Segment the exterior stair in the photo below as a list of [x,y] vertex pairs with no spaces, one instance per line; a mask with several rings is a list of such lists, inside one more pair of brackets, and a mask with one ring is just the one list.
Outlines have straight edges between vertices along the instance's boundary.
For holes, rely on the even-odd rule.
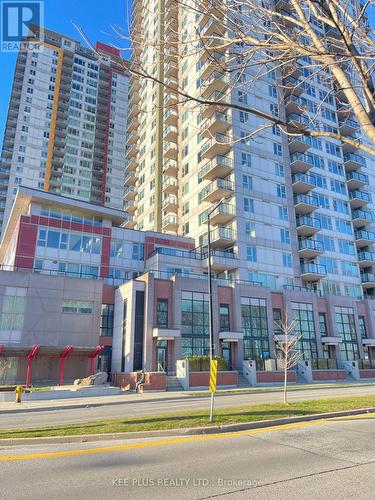
[[249,383],[245,376],[242,373],[238,372],[238,383],[237,387],[240,388],[248,388],[252,387]]
[[176,392],[177,391],[182,391],[183,389],[178,380],[176,376],[167,376],[166,383],[166,391]]

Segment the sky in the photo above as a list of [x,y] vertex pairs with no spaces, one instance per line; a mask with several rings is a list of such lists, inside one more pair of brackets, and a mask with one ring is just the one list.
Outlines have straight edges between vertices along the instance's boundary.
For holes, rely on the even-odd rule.
[[[73,22],[82,28],[89,40],[94,43],[98,40],[110,44],[125,47],[126,41],[120,41],[110,26],[115,25],[124,30],[128,28],[127,18],[131,5],[131,0],[44,0],[45,27],[80,40],[81,36],[71,22]],[[17,53],[0,53],[0,146],[2,142],[8,107]],[[123,56],[127,57],[127,52],[123,51]]]

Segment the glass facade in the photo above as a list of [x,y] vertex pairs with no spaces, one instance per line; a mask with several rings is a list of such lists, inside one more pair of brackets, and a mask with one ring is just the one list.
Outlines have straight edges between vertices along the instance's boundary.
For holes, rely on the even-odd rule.
[[181,337],[182,335],[181,343],[182,357],[186,357],[194,355],[209,355],[209,304],[208,293],[188,292],[182,291],[182,297]]
[[229,305],[227,304],[220,304],[220,331],[229,331],[230,329],[230,322],[229,309]]
[[302,355],[301,359],[310,360],[317,359],[317,348],[316,337],[312,304],[300,303],[291,302],[292,308],[293,320],[295,323],[294,330],[295,334],[301,337],[301,338],[296,347],[296,350],[300,351]]
[[251,359],[256,361],[257,367],[259,369],[264,369],[264,361],[270,358],[269,335],[267,325],[267,321],[266,300],[264,299],[241,297],[241,312],[244,337],[244,359]]
[[168,328],[168,300],[159,298],[157,300],[157,309],[156,326],[159,328]]
[[357,335],[355,326],[354,313],[352,308],[342,307],[335,307],[335,318],[338,335],[342,338],[342,343],[339,344],[341,358],[343,361],[348,360],[355,360],[359,359],[359,352],[357,340]]

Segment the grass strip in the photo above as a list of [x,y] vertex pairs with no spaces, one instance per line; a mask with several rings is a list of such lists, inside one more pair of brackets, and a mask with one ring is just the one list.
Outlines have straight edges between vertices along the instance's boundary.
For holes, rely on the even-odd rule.
[[305,416],[322,413],[368,408],[375,406],[375,395],[346,398],[334,398],[295,402],[287,406],[281,404],[268,404],[246,407],[234,407],[215,410],[215,422],[211,425],[208,421],[208,406],[206,411],[200,411],[181,413],[170,413],[161,415],[133,418],[124,418],[86,422],[79,424],[68,424],[36,428],[0,430],[0,439],[82,435],[143,431],[173,429],[192,427],[250,422],[275,419],[296,416]]

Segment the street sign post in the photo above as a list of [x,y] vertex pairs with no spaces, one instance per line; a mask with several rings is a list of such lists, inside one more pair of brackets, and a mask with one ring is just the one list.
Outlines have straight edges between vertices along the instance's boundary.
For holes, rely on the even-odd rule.
[[213,420],[214,400],[214,395],[216,392],[217,381],[217,377],[218,361],[216,360],[211,360],[210,367],[210,376],[209,387],[211,394],[210,416],[210,422],[214,421]]

